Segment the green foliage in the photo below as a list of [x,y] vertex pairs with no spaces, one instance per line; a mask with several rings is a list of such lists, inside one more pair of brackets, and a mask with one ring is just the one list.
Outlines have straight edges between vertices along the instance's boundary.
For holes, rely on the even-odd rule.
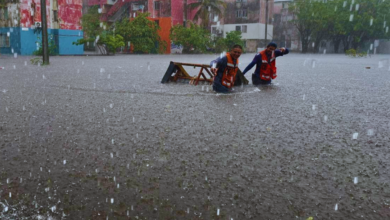
[[[49,38],[52,39],[48,41],[48,45],[49,55],[58,55],[57,47],[54,40],[53,39],[53,35],[49,35]],[[32,55],[41,56],[43,55],[43,50],[41,37],[37,37],[37,39],[36,43],[37,43],[39,47],[38,50],[34,51]]]
[[124,46],[125,46],[125,44],[121,35],[117,34],[115,36],[111,35],[108,35],[99,39],[99,43],[101,44],[105,44],[110,52],[115,54],[117,48]]
[[174,44],[179,45],[183,45],[183,52],[186,53],[205,53],[210,45],[210,35],[206,30],[202,28],[198,25],[191,23],[190,22],[190,27],[186,28],[181,25],[176,25],[172,27],[170,37]]
[[296,27],[300,34],[302,43],[302,52],[308,52],[309,40],[314,42],[317,47],[322,39],[333,40],[338,46],[338,42],[342,42],[346,51],[350,48],[357,49],[363,46],[366,41],[377,39],[390,39],[390,34],[387,26],[390,20],[389,16],[386,16],[390,10],[390,1],[366,0],[356,0],[353,5],[350,1],[341,0],[325,1],[296,0],[289,5],[289,11],[295,15],[291,23]]
[[356,58],[357,57],[367,57],[367,52],[363,52],[359,53],[354,49],[348,49],[350,50],[346,50],[345,54],[350,57]]
[[230,50],[233,46],[237,44],[242,46],[244,49],[244,41],[242,39],[241,32],[239,31],[234,31],[226,33],[225,44],[227,48],[227,50]]
[[31,64],[36,65],[38,65],[38,62],[41,66],[43,63],[43,61],[41,57],[37,57],[30,59]]
[[237,44],[242,46],[244,49],[244,42],[242,39],[241,32],[239,31],[231,31],[226,34],[226,38],[222,38],[220,37],[215,39],[214,42],[214,52],[219,53],[225,51],[230,51],[232,47],[233,46]]
[[98,12],[98,6],[93,6],[87,10],[89,11],[81,17],[81,25],[85,35],[89,38],[95,38],[100,35],[104,30],[103,26],[107,25],[103,22],[101,26],[100,15]]
[[141,13],[134,19],[130,21],[125,19],[120,22],[116,24],[116,33],[121,34],[126,42],[130,41],[133,47],[134,53],[163,53],[167,47],[166,42],[162,40],[158,34],[160,28],[157,23],[148,19],[149,13]]

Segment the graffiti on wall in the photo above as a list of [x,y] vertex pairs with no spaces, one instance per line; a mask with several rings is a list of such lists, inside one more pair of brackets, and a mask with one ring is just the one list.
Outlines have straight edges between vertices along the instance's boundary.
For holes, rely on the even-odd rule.
[[58,0],[58,17],[60,28],[61,29],[75,30],[79,30],[83,29],[81,27],[80,20],[82,16],[82,0]]
[[[40,1],[38,0],[32,0],[34,1],[28,0],[22,0],[20,4],[20,9],[21,13],[20,22],[21,27],[26,28],[36,27],[35,26],[35,22],[41,22],[41,8]],[[46,1],[46,13],[47,23],[48,27],[51,27],[51,23],[50,14],[51,14],[50,1]]]

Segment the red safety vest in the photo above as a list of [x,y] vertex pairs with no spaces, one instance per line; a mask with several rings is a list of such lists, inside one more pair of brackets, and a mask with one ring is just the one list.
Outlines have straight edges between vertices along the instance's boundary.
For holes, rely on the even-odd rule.
[[237,66],[239,62],[238,58],[235,65],[230,54],[228,53],[226,54],[227,60],[227,66],[223,72],[221,84],[226,87],[228,88],[232,88],[234,85],[235,78],[238,70],[238,68]]
[[270,81],[268,80],[275,79],[277,76],[276,59],[276,58],[273,52],[270,58],[270,62],[268,64],[268,58],[266,54],[265,50],[264,50],[260,52],[260,53],[262,57],[262,64],[260,70],[260,78],[263,80]]

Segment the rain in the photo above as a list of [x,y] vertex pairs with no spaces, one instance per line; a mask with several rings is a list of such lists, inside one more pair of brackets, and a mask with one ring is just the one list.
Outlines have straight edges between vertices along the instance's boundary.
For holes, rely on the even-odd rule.
[[[369,14],[363,18],[358,14],[367,9],[364,1],[348,0],[332,6],[327,12],[342,13],[343,24],[351,25],[350,36],[340,41],[339,54],[335,49],[336,45],[327,38],[318,40],[316,34],[307,38],[307,50],[287,37],[291,32],[269,25],[270,34],[267,40],[277,41],[279,47],[291,48],[291,52],[276,59],[278,76],[270,85],[254,86],[251,82],[255,67],[245,74],[250,84],[237,86],[228,94],[216,93],[210,83],[204,82],[194,85],[185,80],[166,83],[160,83],[171,61],[209,65],[213,59],[226,57],[226,48],[199,53],[193,47],[183,54],[127,53],[128,49],[137,45],[137,41],[125,39],[115,54],[101,54],[96,50],[84,51],[83,55],[50,56],[50,65],[32,61],[39,56],[21,54],[19,47],[9,47],[9,54],[0,53],[0,219],[277,219],[386,219],[390,217],[390,200],[387,196],[390,192],[389,157],[390,135],[390,67],[387,20],[381,16]],[[252,51],[246,50],[239,58],[241,72],[265,46],[262,42],[246,40],[246,48],[255,47]],[[222,15],[211,13],[208,21],[217,28],[227,28]],[[356,33],[352,31],[357,22],[382,34],[376,38],[369,36],[369,31]],[[113,29],[108,22],[99,21],[96,27],[108,31]],[[190,76],[198,76],[199,69],[185,67]],[[106,36],[100,35],[84,45],[91,46]],[[96,10],[99,15],[106,13],[107,8],[102,7]],[[132,18],[139,17],[139,13],[128,11]],[[356,36],[361,36],[363,43],[355,42]],[[276,38],[279,30],[286,38]],[[317,17],[318,13],[308,13],[309,17]],[[205,8],[210,14],[213,9],[209,6]],[[3,32],[5,37],[14,32]],[[218,68],[214,62],[209,68]],[[349,43],[347,48],[342,41]]]

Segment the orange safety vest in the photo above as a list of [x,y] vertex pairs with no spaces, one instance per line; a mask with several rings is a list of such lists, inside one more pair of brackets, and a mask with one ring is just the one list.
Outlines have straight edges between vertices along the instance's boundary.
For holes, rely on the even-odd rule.
[[275,79],[277,76],[276,59],[276,58],[273,52],[270,59],[270,61],[268,64],[268,58],[266,54],[265,50],[264,50],[260,52],[262,59],[262,64],[260,70],[260,78],[263,80],[270,81],[268,80]]
[[234,85],[234,83],[238,69],[237,65],[239,62],[238,58],[235,65],[230,54],[228,53],[226,54],[227,60],[227,66],[223,72],[221,84],[226,87],[228,88],[232,88]]

